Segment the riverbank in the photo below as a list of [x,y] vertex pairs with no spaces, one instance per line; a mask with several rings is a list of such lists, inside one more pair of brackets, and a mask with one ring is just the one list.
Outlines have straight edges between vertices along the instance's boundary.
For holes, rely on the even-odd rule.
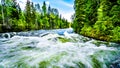
[[120,43],[120,34],[119,36],[120,32],[119,34],[119,27],[118,30],[116,26],[114,29],[103,31],[97,30],[93,28],[88,27],[84,28],[86,27],[83,27],[80,32],[81,35],[92,38],[103,41],[112,42]]

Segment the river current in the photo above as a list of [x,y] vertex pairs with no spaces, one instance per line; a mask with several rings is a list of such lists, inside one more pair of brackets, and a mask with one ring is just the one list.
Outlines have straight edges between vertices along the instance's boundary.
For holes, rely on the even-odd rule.
[[101,41],[96,40],[79,35],[75,33],[74,33],[72,28],[67,28],[69,29],[65,29],[47,30],[43,30],[24,32],[19,32],[1,33],[0,36],[0,68],[120,68],[119,60],[120,52],[119,44]]

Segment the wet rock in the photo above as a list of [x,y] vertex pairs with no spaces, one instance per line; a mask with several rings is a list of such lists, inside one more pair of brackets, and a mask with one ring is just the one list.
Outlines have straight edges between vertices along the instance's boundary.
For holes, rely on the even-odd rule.
[[10,33],[1,33],[0,36],[2,38],[10,38],[16,35],[16,32],[12,32]]

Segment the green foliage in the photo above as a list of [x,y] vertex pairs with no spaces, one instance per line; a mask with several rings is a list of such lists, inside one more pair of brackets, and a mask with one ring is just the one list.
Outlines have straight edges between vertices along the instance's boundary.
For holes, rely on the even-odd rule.
[[46,16],[47,11],[46,10],[46,4],[44,0],[42,8],[44,16],[45,14]]
[[75,0],[74,9],[75,7],[75,15],[74,15],[75,17],[73,21],[74,21],[73,25],[72,25],[76,32],[81,34],[87,36],[102,40],[109,41],[120,42],[119,31],[120,27],[120,0],[114,0],[116,1],[108,0]]
[[112,41],[115,41],[120,42],[120,27],[118,26],[116,27],[112,30],[113,37],[112,35]]
[[1,9],[0,14],[0,32],[4,32],[19,31],[33,30],[44,29],[53,29],[64,28],[68,28],[69,23],[68,22],[66,19],[62,18],[61,17],[61,16],[56,8],[52,8],[49,6],[48,8],[45,2],[43,2],[43,6],[41,7],[40,8],[40,4],[35,4],[32,2],[29,1],[31,0],[27,0],[27,1],[24,11],[22,10],[21,9],[19,5],[16,0],[0,0],[2,1],[0,5],[0,11]]

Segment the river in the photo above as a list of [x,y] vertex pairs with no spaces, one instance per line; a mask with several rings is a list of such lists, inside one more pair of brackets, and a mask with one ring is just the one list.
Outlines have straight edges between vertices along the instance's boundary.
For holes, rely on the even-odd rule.
[[119,44],[101,41],[100,41],[82,36],[75,33],[74,33],[72,28],[67,28],[69,29],[65,29],[47,30],[43,30],[24,32],[19,32],[1,33],[0,36],[0,68],[120,68],[120,63],[119,59],[120,53],[120,49]]

